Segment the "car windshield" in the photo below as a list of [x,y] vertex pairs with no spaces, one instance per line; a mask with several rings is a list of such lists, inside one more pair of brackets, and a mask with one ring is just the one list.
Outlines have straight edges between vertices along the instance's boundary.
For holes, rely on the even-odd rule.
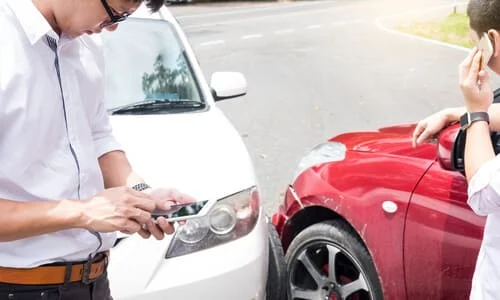
[[172,25],[166,21],[160,20],[131,19],[119,26],[115,32],[103,32],[104,53],[105,59],[106,105],[109,112],[125,114],[174,113],[202,109],[206,106],[201,96],[199,88],[183,47]]

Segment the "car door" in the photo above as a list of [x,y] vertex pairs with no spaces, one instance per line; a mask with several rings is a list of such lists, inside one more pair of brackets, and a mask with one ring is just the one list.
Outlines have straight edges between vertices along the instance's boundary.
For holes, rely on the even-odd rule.
[[476,215],[469,207],[467,203],[467,180],[461,172],[444,170],[437,161],[429,169],[418,184],[411,198],[406,220],[404,240],[404,260],[407,294],[409,299],[468,299],[469,292],[476,259],[481,242],[485,218]]

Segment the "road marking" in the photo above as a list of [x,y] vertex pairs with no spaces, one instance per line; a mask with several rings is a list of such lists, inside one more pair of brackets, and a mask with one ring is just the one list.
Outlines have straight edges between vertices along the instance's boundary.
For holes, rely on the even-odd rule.
[[330,24],[335,25],[344,25],[347,23],[344,21],[335,21],[337,22],[333,22]]
[[[241,36],[241,40],[246,40],[262,38],[264,37],[264,34],[256,33],[258,34],[252,34]],[[359,23],[363,22],[363,20],[359,19],[351,21],[337,21],[330,24],[339,25],[343,25]],[[274,34],[279,35],[287,34],[292,33],[296,31],[296,29],[292,28],[286,28],[288,29],[283,29],[274,31]],[[205,42],[200,44],[200,46],[204,46],[221,44],[225,43],[225,40],[213,40],[215,41],[211,41]],[[315,24],[304,27],[307,29],[316,29],[321,28],[325,25],[321,24]]]
[[[317,12],[324,12],[325,10],[332,11],[337,11],[348,7],[352,7],[352,5],[347,6],[341,6],[324,9],[314,9],[295,12],[287,13],[275,14],[262,16],[243,18],[227,21],[221,21],[199,24],[187,25],[181,26],[185,30],[192,30],[202,28],[212,27],[224,25],[228,25],[240,23],[251,22],[256,22],[260,20],[263,20],[271,18],[288,18],[301,15],[304,15]],[[176,19],[180,19],[179,17]]]
[[317,25],[312,25],[305,27],[308,29],[317,29],[322,27],[322,25],[316,24]]
[[[206,13],[180,16],[176,16],[178,20],[193,18],[201,17],[214,16],[222,16],[227,15],[247,13],[251,12],[271,10],[279,10],[283,8],[289,8],[300,7],[320,5],[320,3],[309,2],[311,3],[290,4],[274,5],[261,5],[249,9],[231,10],[233,11],[222,12]],[[333,1],[328,1],[331,2]]]
[[462,3],[442,5],[426,9],[418,10],[412,10],[400,13],[384,16],[380,16],[375,19],[375,23],[378,28],[389,33],[402,36],[408,37],[413,39],[427,42],[442,46],[444,46],[458,50],[469,52],[471,49],[464,47],[443,42],[414,35],[406,33],[384,26],[381,21],[385,19],[389,19],[395,17],[399,17],[403,16],[417,13],[421,13],[452,7],[456,5],[463,5],[468,3],[466,2],[460,2]]
[[215,41],[211,41],[205,42],[200,44],[200,46],[204,46],[213,45],[222,44],[226,42],[223,40],[213,40]]
[[246,35],[241,37],[241,39],[254,39],[263,37],[263,35],[261,34],[253,34],[249,35]]
[[280,35],[281,34],[285,34],[292,33],[296,30],[294,29],[285,29],[281,30],[278,30],[273,33]]

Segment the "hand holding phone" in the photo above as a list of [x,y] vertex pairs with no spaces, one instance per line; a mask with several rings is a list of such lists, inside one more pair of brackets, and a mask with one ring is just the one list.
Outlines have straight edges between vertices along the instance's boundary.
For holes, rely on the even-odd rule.
[[466,111],[471,112],[476,111],[480,112],[488,111],[493,99],[491,85],[488,72],[483,69],[487,66],[495,52],[493,48],[494,44],[492,44],[488,35],[484,33],[481,38],[477,43],[477,48],[470,52],[460,65],[459,70],[459,85],[464,98]]
[[163,217],[169,222],[186,220],[189,219],[203,216],[207,214],[211,207],[215,204],[216,200],[204,200],[202,201],[193,202],[185,203],[178,203],[173,205],[167,210],[154,210],[152,214],[153,220],[159,217]]
[[[153,201],[155,205],[153,208],[169,210],[172,204],[189,203],[196,202],[195,198],[176,189],[172,188],[164,188],[161,187],[157,188],[153,188],[145,193],[149,195],[149,199]],[[173,222],[175,220],[165,220],[163,217],[158,219],[151,217],[144,223],[142,223],[142,227],[139,233],[144,239],[153,236],[160,241],[166,234],[172,234],[176,231]]]
[[477,45],[478,49],[482,49],[482,53],[481,64],[480,69],[483,70],[485,69],[490,59],[493,54],[493,46],[489,37],[487,33],[483,33],[483,34]]

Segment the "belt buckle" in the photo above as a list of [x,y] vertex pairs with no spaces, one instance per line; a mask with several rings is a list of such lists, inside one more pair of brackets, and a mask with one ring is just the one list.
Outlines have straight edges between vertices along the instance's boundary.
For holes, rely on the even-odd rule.
[[98,279],[100,275],[92,279],[90,277],[92,270],[92,264],[98,262],[102,260],[104,264],[103,269],[103,273],[106,269],[108,264],[108,257],[106,252],[102,253],[99,253],[95,256],[93,258],[89,258],[83,265],[82,276],[82,280],[80,281],[84,284],[89,284],[93,282]]
[[92,262],[94,260],[90,259],[83,264],[82,279],[82,283],[87,285],[93,282],[95,280],[91,280],[90,277]]

